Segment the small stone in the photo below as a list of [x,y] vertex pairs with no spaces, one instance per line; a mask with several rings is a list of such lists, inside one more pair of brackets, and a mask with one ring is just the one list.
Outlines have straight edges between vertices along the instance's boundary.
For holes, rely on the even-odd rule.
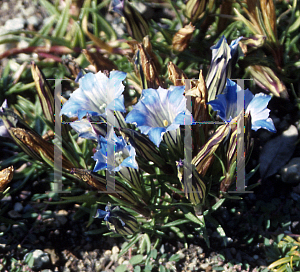
[[20,218],[21,216],[19,213],[14,210],[12,210],[8,212],[9,217],[13,219]]
[[117,262],[118,258],[118,254],[113,254],[110,256],[110,260],[114,262]]
[[56,220],[59,224],[60,225],[64,225],[66,224],[68,220],[66,216],[68,215],[68,212],[64,210],[61,210],[59,211],[55,214]]
[[19,196],[21,200],[26,200],[31,194],[31,192],[29,191],[24,191],[26,190],[22,191],[21,192]]
[[112,254],[111,250],[107,250],[104,252],[104,256],[108,257],[112,255]]
[[209,264],[210,263],[202,263],[201,265],[200,263],[200,268],[204,269],[208,268]]
[[[31,252],[33,253],[32,258],[34,258],[33,267],[33,269],[37,270],[40,269],[46,265],[48,265],[50,263],[50,259],[47,253],[44,253],[42,250],[38,249]],[[24,260],[25,260],[28,254],[28,253],[24,256]]]
[[242,261],[241,253],[238,251],[236,254],[235,259],[239,262],[241,263]]
[[36,27],[40,24],[40,22],[37,16],[34,15],[30,16],[27,20],[28,24],[33,26]]
[[230,250],[231,254],[235,255],[236,253],[236,249],[234,248],[230,248]]
[[13,31],[20,30],[24,29],[25,23],[25,19],[21,18],[15,18],[13,19],[7,20],[5,24],[5,29],[9,31]]
[[253,259],[256,260],[260,259],[259,258],[259,256],[257,255],[253,255]]
[[189,264],[188,265],[189,270],[193,270],[195,268],[196,264],[193,262]]
[[22,12],[25,17],[28,17],[36,13],[36,10],[34,6],[33,5],[25,9],[20,10],[22,11]]
[[232,243],[233,241],[234,240],[230,237],[226,237],[227,241],[227,243]]
[[21,212],[23,210],[23,206],[20,202],[16,202],[14,205],[14,211],[19,212]]
[[0,202],[10,202],[12,199],[13,198],[9,195],[10,196],[6,196],[1,199]]
[[299,157],[291,159],[291,161],[281,169],[281,177],[283,182],[287,183],[296,184],[300,183],[300,158]]
[[4,2],[1,7],[1,10],[4,11],[9,10],[9,6],[7,2]]
[[119,250],[118,246],[113,246],[112,250],[112,254],[118,254],[120,250]]
[[118,260],[118,264],[120,265],[123,264],[123,263],[125,259],[122,257],[121,256]]
[[8,228],[4,225],[1,225],[0,227],[0,231],[3,232]]
[[200,254],[204,253],[203,252],[203,248],[202,247],[198,247],[197,253]]
[[29,42],[25,41],[26,40],[21,40],[18,44],[18,48],[21,49],[23,49],[29,47]]
[[175,254],[178,254],[180,259],[184,259],[185,257],[185,255],[182,250],[180,250]]

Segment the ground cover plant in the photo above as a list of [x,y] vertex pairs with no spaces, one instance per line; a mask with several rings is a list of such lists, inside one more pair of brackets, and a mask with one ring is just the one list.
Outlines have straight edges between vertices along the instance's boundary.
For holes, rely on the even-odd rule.
[[[296,271],[300,268],[299,241],[299,212],[300,208],[299,169],[299,150],[298,138],[299,102],[299,5],[297,1],[174,1],[52,1],[40,0],[33,3],[45,13],[45,20],[35,26],[28,23],[26,29],[10,29],[6,23],[0,36],[1,52],[0,107],[1,159],[0,186],[1,252],[0,266],[3,271],[39,271],[46,268],[55,271],[210,271]],[[80,264],[78,252],[91,251]],[[108,248],[107,256],[99,249]]]

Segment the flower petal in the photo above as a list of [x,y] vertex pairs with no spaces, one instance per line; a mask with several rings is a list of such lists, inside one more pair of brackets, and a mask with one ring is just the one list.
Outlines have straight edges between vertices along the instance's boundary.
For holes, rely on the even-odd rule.
[[140,129],[142,133],[148,135],[151,141],[158,147],[165,132],[177,129],[180,124],[184,125],[186,116],[191,116],[191,125],[194,121],[191,114],[186,109],[186,99],[184,95],[185,86],[173,86],[167,90],[160,87],[157,89],[148,89],[144,90],[138,103],[134,106],[132,111],[127,116],[125,120],[126,122],[134,124]]
[[150,140],[158,147],[162,139],[163,135],[166,131],[166,129],[161,127],[156,127],[158,128],[154,128],[150,129],[149,133],[148,134]]
[[267,118],[266,120],[258,120],[254,121],[254,124],[252,121],[252,126],[251,128],[256,131],[261,128],[266,129],[274,133],[276,133],[276,130],[273,122],[271,118]]
[[109,78],[104,74],[101,71],[96,74],[88,73],[82,77],[79,81],[80,87],[71,94],[70,98],[63,106],[61,111],[61,115],[63,114],[69,117],[77,117],[81,120],[88,113],[92,116],[105,114],[105,109],[107,108],[120,111],[125,111],[124,102],[124,98],[122,94],[124,90],[124,86],[122,83],[126,76],[126,73],[116,71],[110,73],[111,78]]
[[90,124],[88,120],[84,119],[81,119],[83,120],[72,122],[70,122],[71,127],[78,133],[78,136],[84,138],[93,140],[97,140],[97,138],[98,138],[96,134],[93,130],[93,128],[91,124]]

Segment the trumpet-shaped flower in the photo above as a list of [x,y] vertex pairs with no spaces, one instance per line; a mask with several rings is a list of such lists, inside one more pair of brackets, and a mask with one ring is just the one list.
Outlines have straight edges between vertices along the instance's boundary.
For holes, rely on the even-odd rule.
[[136,219],[131,215],[127,212],[123,210],[118,206],[112,207],[112,205],[108,202],[107,206],[105,207],[105,211],[98,209],[94,218],[104,218],[104,221],[106,221],[106,224],[109,230],[122,235],[131,235],[135,233],[139,230],[139,225]]
[[[272,120],[269,116],[270,111],[267,106],[271,98],[271,96],[261,93],[254,95],[247,89],[244,92],[244,102],[246,113],[251,113],[251,120],[252,124],[251,128],[256,131],[261,128],[267,129],[272,132],[276,132],[276,130]],[[241,87],[231,80],[227,79],[226,87],[223,94],[218,95],[216,99],[207,103],[212,106],[213,110],[217,111],[220,118],[224,121],[229,122],[238,115],[237,110],[237,93],[242,91]]]
[[[100,136],[99,141],[100,149],[94,154],[93,159],[97,162],[93,171],[95,172],[103,169],[107,169],[110,171],[119,171],[123,167],[129,167],[133,168],[138,169],[138,165],[135,159],[136,152],[133,146],[127,145],[123,137],[117,137],[112,128],[106,138]],[[114,153],[114,156],[110,156]]]
[[122,83],[126,76],[126,73],[118,71],[111,71],[109,78],[104,74],[101,71],[96,74],[88,73],[79,79],[79,83],[80,87],[71,94],[70,98],[63,106],[61,111],[61,115],[63,114],[69,117],[78,117],[78,119],[82,119],[88,113],[93,116],[96,115],[100,115],[104,116],[107,109],[116,110],[124,112],[126,111],[124,105],[124,98],[122,94],[124,90],[124,86]]
[[167,90],[160,87],[157,89],[149,89],[143,90],[142,96],[138,103],[134,106],[132,111],[126,117],[125,122],[135,124],[140,129],[142,133],[148,135],[150,139],[155,145],[159,146],[159,145],[165,132],[176,130],[181,125],[190,124],[194,121],[192,115],[186,108],[186,99],[183,94],[184,90],[184,86],[176,86]]

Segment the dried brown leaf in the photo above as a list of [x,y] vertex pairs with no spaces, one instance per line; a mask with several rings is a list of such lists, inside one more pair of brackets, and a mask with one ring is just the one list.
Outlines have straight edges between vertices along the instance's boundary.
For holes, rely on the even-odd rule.
[[3,192],[6,188],[7,184],[12,180],[13,176],[14,170],[13,166],[11,166],[9,167],[4,169],[0,171],[0,192]]

